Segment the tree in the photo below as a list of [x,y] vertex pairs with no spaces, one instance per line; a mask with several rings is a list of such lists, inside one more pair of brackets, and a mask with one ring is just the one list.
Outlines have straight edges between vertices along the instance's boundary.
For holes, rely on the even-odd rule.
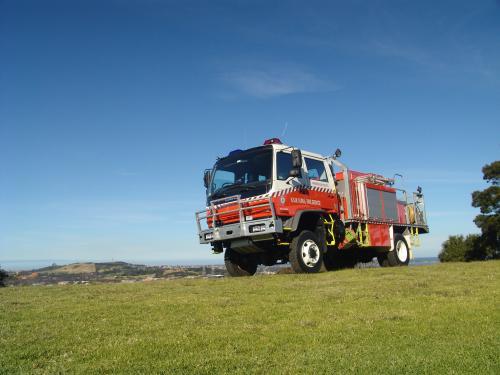
[[455,236],[450,236],[448,240],[443,243],[439,258],[441,262],[454,261],[468,261],[475,260],[500,259],[500,240],[499,236],[500,230],[500,161],[496,161],[483,167],[483,179],[493,185],[482,191],[476,191],[472,193],[472,206],[480,209],[480,214],[475,217],[474,222],[481,230],[481,235]]
[[472,193],[472,206],[479,208],[481,213],[474,219],[475,224],[480,228],[482,233],[479,245],[471,255],[473,259],[500,259],[500,188],[499,184],[500,180],[500,161],[496,161],[492,163],[484,166],[482,170],[484,175],[483,179],[493,185],[482,191],[476,191]]
[[478,245],[479,240],[480,236],[476,234],[472,234],[465,237],[462,235],[455,236],[451,236],[443,243],[441,252],[440,252],[438,257],[441,262],[456,262],[473,260],[470,255]]
[[0,287],[5,287],[6,285],[6,281],[9,275],[8,274],[6,271],[0,268]]

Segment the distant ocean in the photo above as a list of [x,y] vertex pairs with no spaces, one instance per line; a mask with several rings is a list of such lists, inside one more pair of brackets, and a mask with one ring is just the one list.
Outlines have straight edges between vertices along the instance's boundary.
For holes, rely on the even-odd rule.
[[439,263],[439,259],[436,257],[423,257],[419,258],[413,258],[415,259],[411,260],[410,265],[412,266],[429,265]]
[[[87,260],[75,259],[71,260],[65,259],[24,260],[8,260],[0,261],[0,268],[10,272],[33,270],[53,265],[54,263],[61,266],[67,264],[85,262],[100,262],[123,261],[134,264],[142,264],[152,266],[169,265],[173,266],[178,265],[186,266],[203,265],[214,265],[223,264],[223,259],[220,255],[211,259],[185,260],[136,260],[126,259],[120,260],[116,259],[110,260]],[[410,264],[412,266],[431,265],[439,262],[438,257],[424,257],[413,259]]]

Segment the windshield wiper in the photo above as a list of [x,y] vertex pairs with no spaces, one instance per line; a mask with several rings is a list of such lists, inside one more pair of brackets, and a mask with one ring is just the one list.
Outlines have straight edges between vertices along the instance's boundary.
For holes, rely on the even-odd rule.
[[211,196],[212,200],[213,199],[217,197],[222,197],[227,196],[227,193],[232,190],[236,188],[241,188],[241,192],[253,190],[257,188],[257,185],[249,185],[241,186],[244,184],[241,182],[236,182],[236,183],[217,189]]
[[218,194],[219,193],[223,193],[221,192],[226,191],[237,186],[239,186],[243,184],[243,182],[239,181],[236,182],[228,185],[224,185],[219,188],[212,193],[212,195]]
[[212,198],[225,196],[224,195],[225,193],[235,188],[235,187],[239,187],[244,183],[240,182],[235,182],[235,183],[225,186],[223,186],[213,192],[211,195]]

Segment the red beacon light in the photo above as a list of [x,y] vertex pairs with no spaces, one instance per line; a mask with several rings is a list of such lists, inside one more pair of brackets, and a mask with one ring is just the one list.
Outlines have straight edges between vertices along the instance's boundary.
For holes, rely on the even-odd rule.
[[278,138],[272,138],[268,139],[264,141],[264,145],[278,144],[282,144],[281,140]]

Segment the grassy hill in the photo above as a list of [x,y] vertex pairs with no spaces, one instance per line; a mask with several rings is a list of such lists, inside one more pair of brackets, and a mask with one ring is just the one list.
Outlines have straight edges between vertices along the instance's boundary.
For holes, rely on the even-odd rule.
[[60,274],[61,273],[73,274],[94,273],[96,272],[96,264],[94,263],[74,263],[76,264],[71,264],[59,267],[50,271],[52,273]]
[[43,287],[13,287],[0,290],[0,373],[100,373],[104,372],[157,373],[346,373],[500,373],[500,262],[440,265],[390,269],[361,269],[311,275],[279,275],[237,279],[179,280],[132,284],[105,284]]

